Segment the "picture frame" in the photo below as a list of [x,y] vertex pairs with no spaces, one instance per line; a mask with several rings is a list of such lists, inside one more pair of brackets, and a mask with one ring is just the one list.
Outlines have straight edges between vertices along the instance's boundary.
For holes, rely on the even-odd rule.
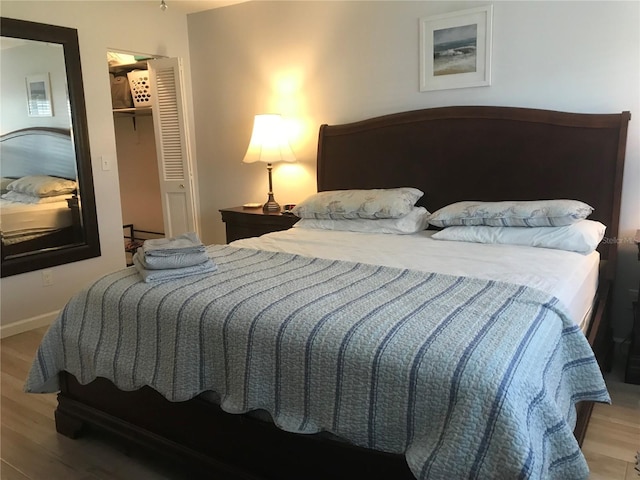
[[49,73],[35,74],[26,76],[27,102],[27,111],[29,117],[53,117],[53,109],[51,97],[51,91]]
[[421,18],[420,25],[420,91],[427,91],[470,87],[489,86],[491,82],[492,18],[494,6],[489,5],[471,9]]

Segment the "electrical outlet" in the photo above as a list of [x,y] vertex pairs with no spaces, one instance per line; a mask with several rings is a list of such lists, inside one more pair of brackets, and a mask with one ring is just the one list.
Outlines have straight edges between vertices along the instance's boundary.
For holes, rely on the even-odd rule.
[[43,286],[49,286],[53,285],[53,273],[51,269],[45,269],[47,270],[42,270],[42,282]]
[[629,292],[629,297],[631,302],[637,302],[638,300],[638,290],[634,289],[629,289],[628,294]]

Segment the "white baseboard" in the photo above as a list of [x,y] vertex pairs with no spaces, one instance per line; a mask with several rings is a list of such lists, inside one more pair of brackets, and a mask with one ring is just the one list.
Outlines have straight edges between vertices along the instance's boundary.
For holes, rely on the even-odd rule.
[[55,320],[59,313],[59,311],[54,311],[48,313],[0,326],[0,338],[4,338],[22,333],[37,328],[49,325]]

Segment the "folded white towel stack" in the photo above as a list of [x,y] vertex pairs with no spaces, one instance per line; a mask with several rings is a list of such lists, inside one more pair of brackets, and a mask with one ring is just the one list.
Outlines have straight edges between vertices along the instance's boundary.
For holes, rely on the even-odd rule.
[[145,241],[143,247],[145,255],[161,256],[172,255],[176,253],[193,253],[204,252],[205,248],[195,232],[190,232],[171,238],[150,239]]
[[176,279],[196,274],[213,272],[218,268],[206,254],[205,247],[193,231],[173,238],[154,239],[146,240],[133,256],[133,263],[145,282],[150,282]]

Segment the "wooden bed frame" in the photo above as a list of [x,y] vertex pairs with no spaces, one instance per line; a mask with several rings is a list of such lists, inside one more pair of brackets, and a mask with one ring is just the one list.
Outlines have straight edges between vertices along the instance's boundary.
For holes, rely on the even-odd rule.
[[[566,198],[581,200],[596,208],[591,218],[607,224],[607,238],[617,237],[627,129],[631,114],[576,114],[508,107],[446,107],[394,114],[345,125],[320,126],[318,149],[318,190],[407,186],[414,186],[426,192],[421,202],[431,211],[459,200],[524,200]],[[133,392],[121,392],[109,381],[101,378],[83,387],[71,375],[63,373],[55,418],[58,432],[74,438],[89,426],[115,433],[128,443],[163,453],[164,457],[184,462],[184,467],[206,472],[209,478],[242,479],[354,479],[414,479],[403,457],[364,449],[318,435],[300,435],[284,432],[270,424],[245,415],[231,415],[199,397],[186,402],[170,403],[149,387]],[[611,345],[609,314],[611,288],[615,275],[617,247],[616,242],[603,242],[599,248],[602,260],[601,278],[588,337],[602,368],[606,368]],[[579,417],[574,434],[581,444],[593,405],[583,402],[578,409]]]
[[78,197],[75,196],[67,200],[68,207],[71,211],[72,225],[59,229],[54,232],[45,234],[36,238],[13,244],[8,244],[0,243],[0,258],[2,261],[24,256],[28,256],[38,251],[59,249],[82,242],[82,229],[80,219],[79,202]]

